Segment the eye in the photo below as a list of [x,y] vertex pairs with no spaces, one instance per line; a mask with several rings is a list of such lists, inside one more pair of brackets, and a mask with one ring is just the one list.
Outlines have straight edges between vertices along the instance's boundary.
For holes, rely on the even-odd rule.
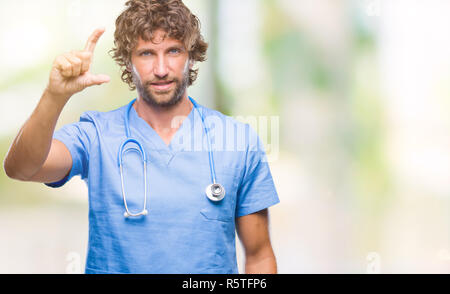
[[169,53],[175,54],[180,53],[180,49],[176,48],[173,48],[169,50]]
[[150,51],[145,51],[141,53],[140,56],[148,56],[152,54]]

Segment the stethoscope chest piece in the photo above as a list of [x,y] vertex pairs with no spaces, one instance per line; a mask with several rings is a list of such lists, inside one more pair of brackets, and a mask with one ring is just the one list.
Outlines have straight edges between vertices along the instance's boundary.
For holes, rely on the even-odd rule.
[[214,183],[216,184],[212,184],[206,187],[206,194],[208,198],[212,201],[216,201],[214,202],[221,201],[225,196],[225,188],[220,184]]

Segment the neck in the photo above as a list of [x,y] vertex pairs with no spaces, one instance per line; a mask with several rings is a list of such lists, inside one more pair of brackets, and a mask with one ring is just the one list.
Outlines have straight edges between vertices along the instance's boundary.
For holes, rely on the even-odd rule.
[[179,128],[183,122],[185,118],[189,115],[193,107],[192,103],[189,99],[187,93],[185,93],[179,103],[178,103],[172,107],[168,108],[154,106],[147,103],[141,98],[139,97],[136,102],[133,106],[139,116],[144,120],[159,134],[165,134],[169,135],[176,132]]

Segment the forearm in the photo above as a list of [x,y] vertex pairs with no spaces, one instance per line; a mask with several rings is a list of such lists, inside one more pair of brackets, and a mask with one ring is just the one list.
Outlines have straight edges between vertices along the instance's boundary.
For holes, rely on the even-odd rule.
[[9,177],[21,180],[27,180],[37,173],[44,163],[49,153],[56,124],[62,110],[68,99],[67,97],[57,97],[49,93],[46,88],[37,106],[30,117],[25,123],[14,140],[6,157],[4,163],[5,170]]
[[277,268],[276,259],[274,254],[272,248],[266,248],[257,253],[251,255],[247,254],[246,256],[245,273],[248,274],[277,274]]

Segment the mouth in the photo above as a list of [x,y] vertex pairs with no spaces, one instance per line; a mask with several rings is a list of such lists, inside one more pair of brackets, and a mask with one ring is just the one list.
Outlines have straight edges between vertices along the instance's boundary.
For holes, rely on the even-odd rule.
[[172,86],[175,83],[172,81],[164,81],[162,82],[152,83],[150,84],[153,89],[160,91],[169,90]]

